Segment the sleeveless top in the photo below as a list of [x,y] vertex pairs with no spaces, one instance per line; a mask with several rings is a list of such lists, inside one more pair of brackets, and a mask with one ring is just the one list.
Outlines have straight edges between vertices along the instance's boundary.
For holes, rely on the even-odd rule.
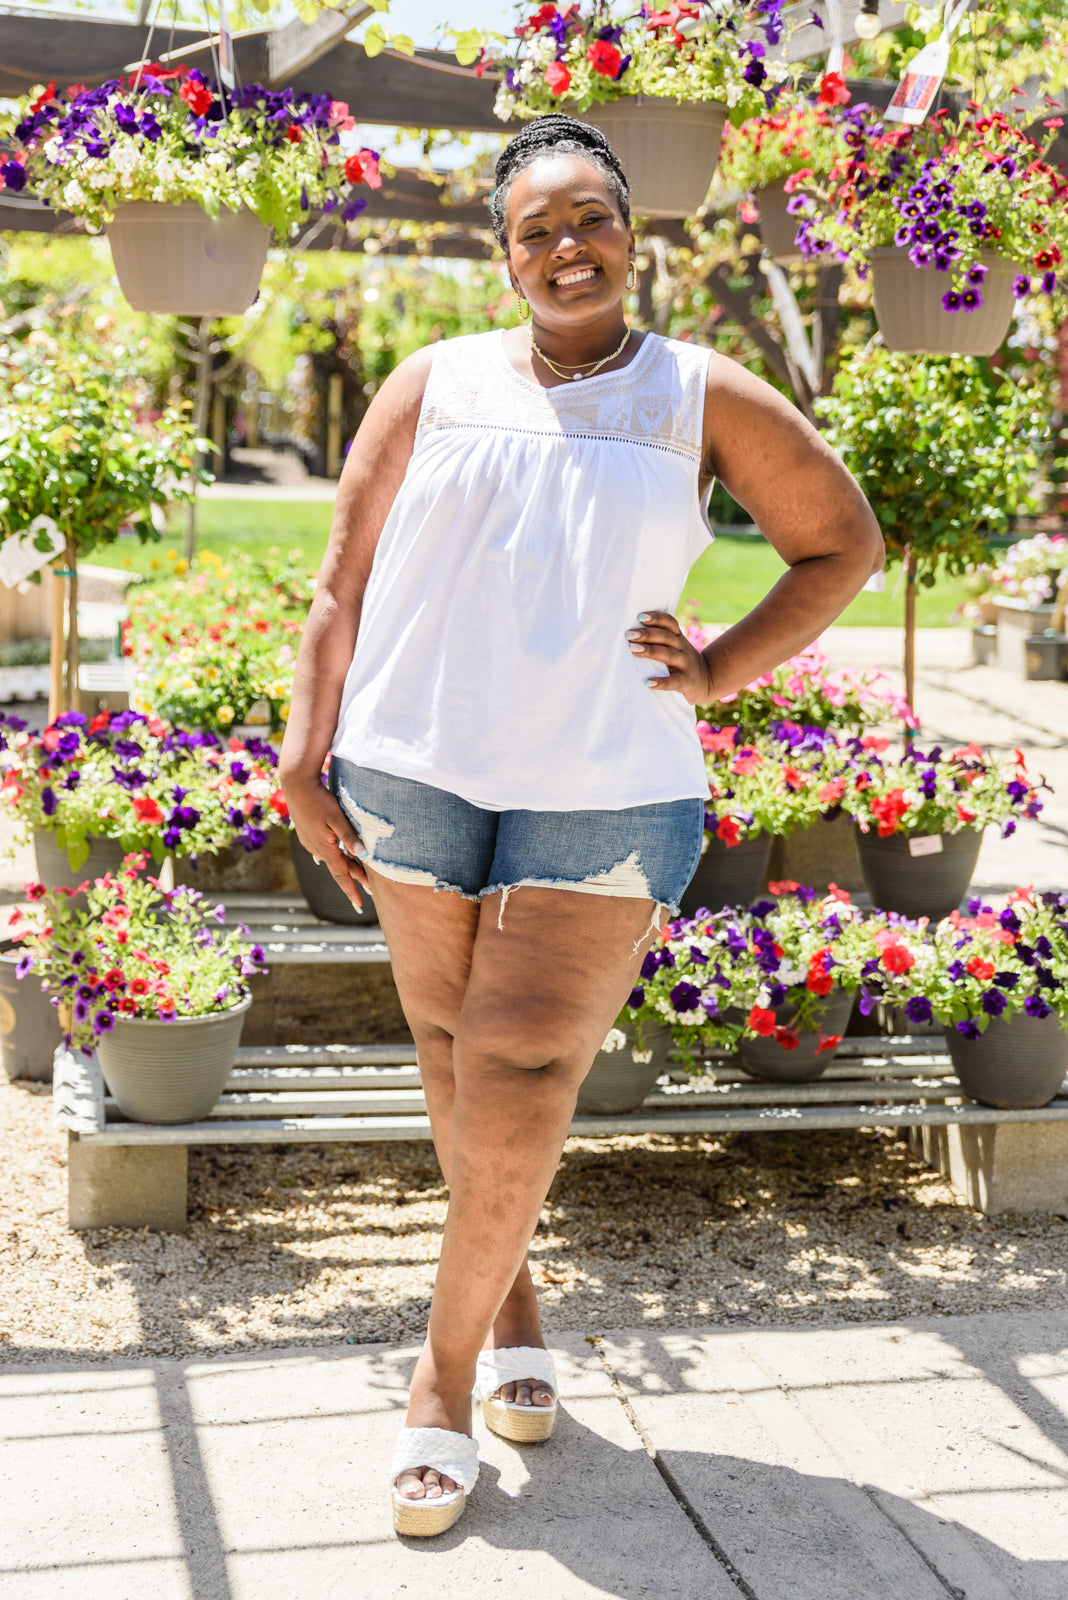
[[376,549],[331,751],[357,764],[445,789],[487,810],[609,810],[708,795],[694,709],[679,695],[645,687],[664,665],[630,653],[625,633],[645,610],[675,611],[690,566],[712,538],[699,492],[707,350],[648,334],[626,368],[546,389],[519,374],[507,359],[501,330],[436,344],[410,461]]

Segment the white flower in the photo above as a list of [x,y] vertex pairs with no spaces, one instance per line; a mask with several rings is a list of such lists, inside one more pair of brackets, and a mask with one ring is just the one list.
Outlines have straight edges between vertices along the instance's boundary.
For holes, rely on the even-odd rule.
[[636,1047],[631,1050],[632,1060],[637,1064],[646,1064],[652,1060],[652,1050],[640,1050]]
[[58,134],[46,141],[43,147],[43,154],[50,163],[57,164],[62,164],[63,144]]
[[779,983],[789,986],[803,982],[807,976],[803,968],[791,968],[783,966],[776,975]]
[[626,1034],[618,1028],[614,1028],[609,1031],[601,1048],[603,1053],[611,1053],[623,1049],[626,1043]]
[[64,202],[69,209],[76,210],[85,204],[86,196],[81,184],[76,180],[72,180],[64,186],[63,194]]

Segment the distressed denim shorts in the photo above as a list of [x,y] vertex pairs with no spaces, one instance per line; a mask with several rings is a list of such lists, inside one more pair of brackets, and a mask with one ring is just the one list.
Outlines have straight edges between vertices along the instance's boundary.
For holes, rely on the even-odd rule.
[[334,758],[330,766],[330,788],[363,840],[367,865],[384,877],[457,893],[471,900],[523,886],[558,888],[611,896],[650,899],[674,914],[697,866],[702,846],[704,801],[694,798],[613,810],[548,811],[483,809],[445,790]]

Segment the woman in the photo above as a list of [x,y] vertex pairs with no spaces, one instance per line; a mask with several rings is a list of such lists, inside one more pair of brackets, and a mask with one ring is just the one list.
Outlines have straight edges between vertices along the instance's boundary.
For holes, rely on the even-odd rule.
[[[405,1533],[438,1533],[458,1518],[478,1471],[470,1418],[473,1380],[488,1424],[511,1439],[548,1436],[557,1398],[525,1256],[565,1140],[580,1083],[626,998],[655,929],[677,905],[699,858],[706,781],[691,708],[732,692],[815,639],[881,564],[881,543],[872,511],[834,454],[782,396],[735,364],[705,349],[627,330],[621,299],[635,266],[626,179],[606,140],[589,126],[555,114],[528,124],[501,154],[491,212],[526,326],[443,342],[400,363],[372,402],[343,470],[332,534],[300,651],[281,773],[297,835],[353,898],[369,886],[388,942],[395,981],[415,1040],[433,1134],[450,1197],[430,1317],[393,1470],[394,1526]],[[690,566],[710,538],[703,508],[715,476],[746,507],[789,567],[764,601],[699,654],[671,614]],[[330,750],[330,791],[319,783]]]

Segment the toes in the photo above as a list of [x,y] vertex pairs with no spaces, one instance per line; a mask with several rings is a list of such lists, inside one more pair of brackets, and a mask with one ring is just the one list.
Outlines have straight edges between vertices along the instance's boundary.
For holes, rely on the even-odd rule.
[[516,1397],[516,1403],[523,1406],[530,1406],[531,1402],[531,1386],[529,1381],[520,1381],[515,1385]]
[[547,1407],[552,1405],[554,1401],[554,1396],[552,1390],[544,1387],[538,1386],[533,1391],[532,1399],[535,1406]]
[[419,1470],[410,1470],[404,1472],[398,1477],[397,1484],[398,1491],[403,1497],[411,1499],[424,1499],[425,1493],[422,1475]]
[[443,1494],[454,1492],[458,1486],[452,1479],[430,1468],[408,1470],[399,1475],[397,1482],[398,1491],[403,1497],[411,1499],[437,1499]]
[[515,1403],[517,1387],[516,1383],[505,1383],[497,1392],[495,1397],[505,1403]]
[[424,1494],[427,1499],[439,1498],[442,1493],[442,1484],[440,1474],[433,1469],[426,1469],[423,1475]]

